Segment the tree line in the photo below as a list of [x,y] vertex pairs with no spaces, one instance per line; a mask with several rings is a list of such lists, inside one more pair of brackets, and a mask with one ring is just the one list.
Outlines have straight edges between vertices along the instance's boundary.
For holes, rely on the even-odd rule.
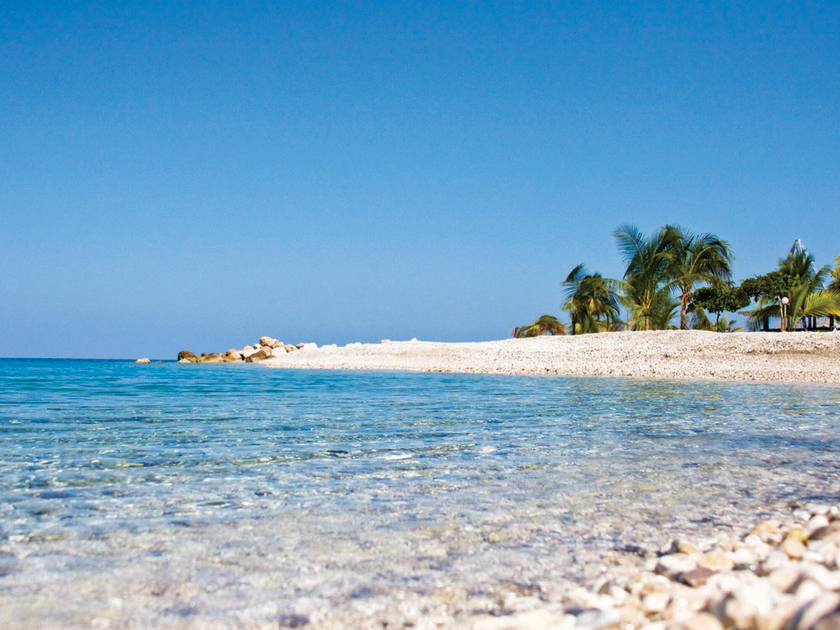
[[[751,329],[769,330],[771,319],[779,319],[781,330],[816,329],[818,318],[828,317],[831,330],[840,318],[840,255],[836,260],[834,269],[828,266],[817,268],[813,257],[797,239],[787,256],[780,260],[776,269],[765,274],[748,278],[737,286],[731,279],[732,250],[728,243],[713,234],[696,234],[677,226],[665,225],[649,237],[630,224],[620,227],[614,234],[626,268],[622,279],[612,279],[588,272],[583,263],[575,266],[562,283],[565,301],[561,309],[568,313],[570,322],[568,326],[552,315],[543,315],[532,324],[513,329],[513,337],[528,337],[546,334],[580,334],[621,330],[699,329],[722,332],[737,331],[735,318],[729,319],[722,313],[734,313],[754,303],[754,309],[744,311]],[[626,310],[627,320],[621,320],[622,306]]]

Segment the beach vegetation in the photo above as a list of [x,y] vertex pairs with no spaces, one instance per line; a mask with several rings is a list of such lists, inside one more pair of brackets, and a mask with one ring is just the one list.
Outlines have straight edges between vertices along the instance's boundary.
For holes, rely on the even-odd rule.
[[732,254],[729,244],[713,234],[696,234],[676,226],[664,226],[662,237],[668,247],[668,273],[672,278],[671,282],[679,297],[680,305],[680,329],[688,329],[687,316],[693,297],[693,291],[697,285],[730,279]]
[[677,328],[672,323],[679,311],[680,302],[666,287],[655,293],[648,309],[644,311],[636,305],[631,305],[626,327],[632,330],[669,330]]
[[543,315],[536,320],[533,324],[515,328],[513,332],[513,337],[517,338],[534,337],[545,335],[563,335],[567,334],[566,328],[556,317],[549,315]]
[[[837,256],[835,260],[835,265],[830,273],[832,280],[827,289],[829,291],[840,294],[840,256]],[[829,315],[830,325],[830,330],[836,330],[837,317],[833,315]]]
[[[740,287],[736,287],[733,282],[714,278],[709,285],[696,289],[693,294],[691,303],[688,310],[695,314],[695,323],[693,327],[706,330],[713,330],[721,320],[721,313],[728,312],[735,312],[748,306],[751,298],[743,292]],[[715,313],[715,323],[710,323],[709,328],[703,321],[707,313]]]
[[653,330],[660,324],[664,305],[669,303],[673,287],[670,252],[674,234],[664,227],[650,237],[640,232],[635,226],[626,225],[621,227],[614,233],[619,249],[627,265],[623,279],[615,281],[621,290],[620,300],[632,312],[628,323],[632,329]]
[[618,294],[615,289],[617,285],[614,280],[602,277],[599,273],[588,273],[583,264],[578,264],[567,276],[563,283],[566,300],[561,309],[568,311],[571,319],[570,333],[574,335],[614,330],[621,325]]
[[813,257],[797,239],[787,256],[779,261],[777,270],[764,275],[750,278],[741,283],[741,291],[756,300],[758,306],[749,312],[750,323],[755,328],[761,327],[768,331],[770,318],[779,318],[781,331],[800,329],[814,330],[818,317],[830,317],[832,321],[840,316],[840,294],[831,288],[835,283],[824,289],[824,284],[829,277],[834,277],[834,273],[828,265],[817,269]]
[[835,260],[835,264],[834,268],[830,270],[830,277],[833,279],[827,288],[827,290],[834,292],[840,293],[840,256],[837,256]]
[[[770,319],[779,318],[782,331],[798,329],[816,330],[818,318],[828,317],[833,331],[840,315],[840,255],[836,259],[834,268],[827,266],[817,268],[813,257],[797,239],[786,257],[778,261],[777,268],[768,273],[747,278],[738,286],[731,280],[733,253],[727,242],[710,233],[695,233],[673,225],[665,225],[649,236],[639,231],[634,225],[625,224],[613,233],[626,267],[621,280],[604,277],[599,273],[590,273],[582,262],[573,268],[562,283],[564,301],[562,308],[570,317],[569,334],[581,334],[621,330],[655,330],[674,329],[676,319],[681,330],[690,328],[723,332],[741,330],[736,319],[727,319],[722,313],[739,313],[747,316],[750,329],[770,330]],[[514,337],[527,337],[548,334],[566,334],[568,329],[554,317],[545,314],[533,324],[514,329]],[[752,302],[756,305],[752,310],[741,311]],[[623,312],[627,315],[626,322],[620,318]]]
[[705,310],[697,306],[692,313],[693,321],[692,329],[697,330],[702,330],[714,332],[734,332],[743,330],[743,327],[738,326],[738,321],[734,318],[730,320],[725,316],[718,315],[714,321],[710,320]]

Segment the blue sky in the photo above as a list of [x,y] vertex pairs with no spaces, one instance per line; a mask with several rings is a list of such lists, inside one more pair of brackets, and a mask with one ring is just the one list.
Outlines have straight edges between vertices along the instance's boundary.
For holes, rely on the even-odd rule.
[[0,14],[0,289],[0,356],[171,358],[182,348],[206,352],[242,346],[265,334],[290,342],[341,343],[413,338],[452,341],[499,339],[544,313],[560,314],[562,279],[580,261],[606,276],[620,277],[624,269],[612,234],[621,224],[634,224],[647,233],[667,223],[721,236],[734,247],[736,280],[772,270],[798,237],[822,266],[840,255],[840,9],[836,2],[651,3],[647,2],[503,2],[163,3],[155,2],[5,3]]

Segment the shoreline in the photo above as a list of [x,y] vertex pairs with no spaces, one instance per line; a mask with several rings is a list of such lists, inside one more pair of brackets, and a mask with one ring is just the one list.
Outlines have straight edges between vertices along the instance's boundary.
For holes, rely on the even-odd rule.
[[274,368],[418,371],[499,374],[588,376],[611,376],[649,378],[840,384],[840,334],[828,332],[764,333],[722,333],[671,330],[600,333],[574,336],[551,336],[478,342],[384,341],[378,344],[351,343],[346,346],[303,344],[300,350],[273,356],[260,363]]

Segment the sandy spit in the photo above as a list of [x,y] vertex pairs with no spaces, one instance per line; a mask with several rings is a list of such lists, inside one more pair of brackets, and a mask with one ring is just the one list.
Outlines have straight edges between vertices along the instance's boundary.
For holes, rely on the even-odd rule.
[[675,331],[623,332],[462,343],[412,341],[391,341],[374,344],[355,343],[340,347],[332,345],[317,347],[313,344],[265,361],[265,365],[281,368],[437,371],[467,373],[571,375],[793,382],[840,383],[840,332],[828,333],[720,333]]

